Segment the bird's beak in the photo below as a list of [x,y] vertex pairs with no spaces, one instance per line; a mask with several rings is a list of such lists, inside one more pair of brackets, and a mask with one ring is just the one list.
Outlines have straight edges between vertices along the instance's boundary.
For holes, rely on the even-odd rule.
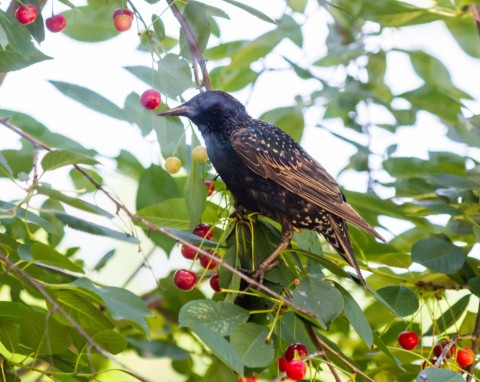
[[185,104],[184,104],[177,107],[167,110],[164,111],[157,114],[159,116],[184,116],[188,117],[192,115],[194,111],[194,108]]

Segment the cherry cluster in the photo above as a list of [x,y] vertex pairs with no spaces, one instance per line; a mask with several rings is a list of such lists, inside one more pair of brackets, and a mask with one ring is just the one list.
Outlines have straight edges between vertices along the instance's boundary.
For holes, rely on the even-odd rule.
[[[180,269],[175,272],[174,277],[174,282],[177,287],[182,290],[188,291],[193,289],[197,282],[197,275],[192,271],[184,269]],[[192,248],[186,245],[182,245],[181,252],[184,257],[191,260],[199,259],[199,261],[202,267],[208,270],[214,270],[217,266],[216,261],[202,254],[198,253],[198,247]],[[193,231],[194,235],[201,237],[207,240],[211,240],[213,237],[213,231],[210,225],[202,223],[196,226]],[[210,285],[215,292],[220,292],[219,276],[216,272],[210,278]],[[208,249],[208,252],[213,256],[219,258],[218,254]]]
[[[453,357],[455,357],[456,362],[460,368],[464,369],[471,365],[475,360],[475,352],[469,347],[458,348],[453,344],[444,356],[444,360],[447,360]],[[417,333],[413,331],[405,331],[399,334],[398,339],[399,345],[406,350],[412,350],[416,348],[419,342],[419,337]],[[433,349],[433,357],[428,360],[429,364],[434,365],[443,352],[444,348],[450,343],[446,340],[442,340],[436,344]],[[427,362],[423,362],[421,366],[424,370],[427,366]]]
[[285,351],[283,356],[278,359],[278,367],[281,372],[285,372],[287,376],[291,379],[296,381],[301,380],[305,377],[307,367],[305,361],[303,360],[308,354],[307,349],[305,345],[301,343],[295,343],[288,346]]

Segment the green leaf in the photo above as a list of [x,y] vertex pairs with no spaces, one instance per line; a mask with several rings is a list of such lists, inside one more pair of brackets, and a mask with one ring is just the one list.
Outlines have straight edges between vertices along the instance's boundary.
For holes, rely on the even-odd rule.
[[101,330],[92,336],[93,341],[99,345],[108,352],[112,354],[118,354],[125,350],[128,344],[126,338],[122,335],[113,330]]
[[439,382],[462,382],[465,380],[460,373],[451,370],[447,370],[436,368],[428,368],[421,371],[417,376],[415,382],[428,382],[432,381]]
[[[89,330],[94,333],[101,330],[113,328],[113,323],[89,300],[75,291],[52,289],[50,292],[57,302],[80,326]],[[67,326],[71,326],[71,323],[58,313],[54,313],[57,320]],[[50,305],[50,309],[55,312],[55,308]]]
[[427,332],[424,334],[428,336],[437,333],[443,333],[451,326],[455,323],[462,317],[466,310],[470,299],[470,295],[466,295],[461,298],[438,318],[427,331]]
[[40,185],[36,189],[38,193],[44,195],[48,196],[53,199],[57,200],[66,204],[84,211],[111,218],[115,216],[102,208],[78,198],[69,197],[62,193],[49,187]]
[[448,29],[458,44],[463,50],[466,53],[475,58],[480,58],[480,47],[478,43],[478,33],[473,20],[471,16],[468,14],[462,17],[454,17],[445,19],[445,23]]
[[110,229],[110,228],[102,226],[67,214],[59,211],[52,211],[53,214],[61,221],[65,224],[74,229],[92,234],[97,235],[113,238],[114,239],[131,243],[138,243],[138,239],[134,236]]
[[323,328],[326,329],[335,318],[339,315],[343,308],[344,304],[344,300],[340,291],[327,282],[318,279],[310,278],[304,278],[292,293],[292,303],[306,311],[310,312],[316,317]]
[[155,15],[157,14],[152,14],[151,18],[152,24],[154,28],[155,33],[159,41],[160,41],[164,40],[166,36],[165,33],[165,26],[160,17],[161,16]]
[[76,164],[81,164],[94,165],[99,163],[95,159],[71,152],[63,150],[54,150],[48,152],[43,158],[41,162],[44,171],[49,171],[57,169],[61,167]]
[[184,193],[190,220],[190,230],[193,230],[197,224],[201,222],[202,213],[205,207],[207,195],[208,191],[204,184],[203,178],[201,177],[198,169],[199,165],[197,162],[193,161],[185,186]]
[[107,40],[118,35],[118,30],[117,32],[113,25],[112,15],[115,8],[121,4],[118,2],[111,1],[103,3],[109,5],[100,7],[92,6],[81,6],[64,12],[68,26],[63,33],[76,40],[84,42],[98,42]]
[[109,116],[116,119],[126,120],[123,110],[106,98],[91,90],[81,86],[58,81],[49,80],[49,82],[65,95],[73,99],[87,107],[98,112]]
[[238,355],[245,366],[252,368],[263,368],[269,366],[273,361],[275,350],[272,343],[265,341],[269,334],[268,330],[263,326],[249,322],[236,326],[232,331],[230,335],[230,342],[232,347]]
[[9,44],[5,49],[0,48],[0,72],[8,72],[22,69],[34,64],[51,58],[40,51],[34,47],[33,53],[26,58],[17,52],[13,50]]
[[194,324],[192,328],[191,328],[198,337],[204,342],[217,358],[239,374],[243,376],[244,369],[244,365],[230,344],[219,333],[212,330],[207,326]]
[[136,199],[136,208],[139,210],[157,203],[163,202],[169,199],[179,198],[182,194],[172,176],[161,167],[159,166],[153,165],[145,170],[141,176],[139,181]]
[[247,12],[260,19],[269,23],[276,24],[276,21],[257,9],[253,7],[247,5],[241,2],[234,0],[222,0],[237,7]]
[[[189,1],[183,11],[183,15],[192,32],[198,47],[201,53],[206,48],[210,34],[210,25],[206,5],[197,1]],[[180,55],[190,59],[192,54],[188,43],[186,40],[183,28],[180,29]]]
[[130,337],[128,341],[131,346],[144,358],[158,357],[162,357],[167,358],[171,360],[185,360],[189,358],[190,354],[189,352],[176,345],[175,343],[168,342],[161,340],[144,340],[134,339]]
[[441,61],[423,51],[408,51],[408,55],[415,71],[422,79],[431,84],[440,88],[448,89],[454,86],[453,85],[449,71]]
[[195,300],[189,302],[182,307],[179,314],[179,322],[180,326],[193,327],[197,328],[201,326],[207,328],[211,331],[221,336],[228,336],[236,326],[247,321],[249,317],[249,312],[234,304],[227,302],[216,302],[209,300]]
[[158,67],[158,77],[162,83],[158,90],[163,90],[163,93],[172,98],[179,96],[186,90],[193,87],[191,67],[187,61],[174,54],[166,54],[164,57],[157,61]]
[[301,141],[300,140],[302,136],[305,124],[301,108],[297,107],[282,107],[267,111],[258,118],[264,120],[273,124],[279,127],[297,141]]
[[343,310],[349,322],[368,347],[371,348],[373,341],[373,333],[371,328],[361,308],[356,301],[349,292],[340,285],[336,283],[336,288],[342,293],[344,300],[345,304],[344,305]]
[[221,89],[227,92],[232,92],[240,90],[247,86],[252,84],[256,79],[258,77],[258,73],[248,67],[244,68],[237,69],[236,67],[227,66],[223,67],[218,67],[214,69],[210,72],[210,77],[213,89]]
[[71,337],[68,333],[65,326],[62,325],[52,317],[40,312],[32,312],[30,315],[22,317],[20,321],[21,329],[21,341],[32,350],[35,354],[59,354],[64,352],[70,345],[72,341]]
[[170,117],[166,118],[162,117],[156,117],[153,127],[156,133],[161,152],[163,158],[167,158],[171,156],[177,156],[183,163],[187,163],[186,150],[186,139],[185,128],[179,117]]
[[115,254],[116,250],[114,249],[113,249],[109,251],[104,255],[103,255],[93,268],[94,271],[99,271],[104,268],[104,267]]
[[105,286],[96,288],[91,281],[85,278],[80,278],[69,285],[91,293],[100,298],[102,302],[106,307],[111,316],[116,320],[127,320],[146,334],[149,334],[149,328],[144,317],[151,316],[151,315],[143,300],[133,293],[123,288]]
[[6,33],[9,47],[10,47],[10,51],[15,53],[25,60],[30,59],[34,53],[35,49],[33,42],[31,40],[31,34],[25,26],[21,24],[13,17],[2,10],[0,10],[0,25]]
[[434,271],[447,274],[452,274],[461,269],[465,261],[465,256],[462,249],[447,241],[433,238],[435,239],[422,239],[413,244],[411,252],[412,252],[412,260]]
[[43,228],[46,232],[59,235],[59,233],[56,229],[51,223],[37,215],[27,210],[20,207],[17,207],[13,204],[6,202],[0,201],[0,212],[1,220],[4,221],[8,219],[17,218],[27,222],[35,224]]
[[418,310],[419,306],[419,302],[417,296],[409,289],[405,287],[401,286],[390,286],[379,289],[375,292],[380,296],[382,301],[396,314],[401,317],[405,317],[414,313]]
[[182,230],[189,230],[190,226],[190,221],[185,199],[181,198],[176,199],[172,199],[146,207],[137,212],[137,214],[155,225],[162,227],[167,227]]
[[9,351],[13,353],[18,352],[19,342],[20,344],[20,328],[12,321],[3,317],[0,317],[0,340],[3,346]]
[[54,249],[47,245],[42,243],[36,243],[34,244],[23,244],[18,247],[18,254],[23,261],[28,262],[34,261],[32,262],[53,266],[65,270],[78,273],[84,273],[83,268],[70,261],[66,256],[58,252]]

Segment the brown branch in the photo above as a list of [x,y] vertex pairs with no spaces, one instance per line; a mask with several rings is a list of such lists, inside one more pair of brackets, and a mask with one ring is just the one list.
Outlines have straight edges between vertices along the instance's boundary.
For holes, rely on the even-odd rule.
[[[474,338],[472,341],[472,349],[476,355],[476,353],[480,342],[480,303],[479,303],[474,330],[473,333]],[[475,366],[475,362],[474,362],[466,369],[467,375],[466,381],[471,382],[472,379]]]
[[320,353],[320,355],[325,361],[330,370],[330,371],[334,378],[336,382],[342,382],[341,379],[332,363],[331,362],[322,344],[319,340],[318,336],[315,332],[311,324],[307,322],[303,322],[309,336],[315,345],[317,349]]
[[469,7],[473,17],[475,23],[477,28],[478,33],[480,36],[480,8],[479,4],[475,3],[471,3]]
[[13,262],[8,259],[7,255],[0,251],[0,259],[5,265],[7,272],[11,270],[17,274],[23,279],[27,281],[53,306],[55,311],[59,312],[72,326],[87,342],[90,347],[96,350],[105,357],[109,359],[127,371],[131,375],[140,381],[147,382],[149,381],[132,370],[105,350],[93,340],[91,336],[73,319],[69,313],[65,311],[47,291],[45,287]]
[[[176,5],[174,0],[167,0],[167,1],[175,16],[179,22],[181,27],[184,32],[185,38],[190,48],[193,58],[193,66],[194,74],[196,82],[201,92],[204,86],[207,90],[211,90],[211,85],[207,68],[206,67],[206,61],[203,56],[201,52],[197,41],[190,27],[182,14]],[[200,80],[197,69],[197,62],[200,67],[202,72],[203,84]]]

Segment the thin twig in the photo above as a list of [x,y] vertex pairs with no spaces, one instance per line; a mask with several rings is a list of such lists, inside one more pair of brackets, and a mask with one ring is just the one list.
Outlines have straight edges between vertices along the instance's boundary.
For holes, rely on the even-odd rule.
[[[479,303],[474,330],[473,333],[474,338],[472,341],[472,349],[476,355],[476,353],[480,342],[480,303]],[[471,382],[472,379],[475,366],[475,362],[468,366],[466,370],[468,374],[466,380],[467,382]]]
[[0,260],[4,263],[7,270],[11,270],[17,274],[23,279],[27,281],[53,306],[55,311],[59,312],[72,326],[87,342],[91,348],[93,348],[105,357],[117,364],[137,379],[141,381],[148,382],[149,380],[141,376],[106,351],[92,339],[92,337],[72,318],[70,314],[61,307],[53,297],[49,294],[44,286],[32,277],[13,262],[9,260],[7,256],[0,250]]
[[336,382],[342,382],[341,379],[332,363],[331,362],[322,344],[319,340],[318,336],[315,332],[311,324],[307,322],[303,322],[309,336],[315,345],[317,349],[321,354],[320,355],[325,361],[330,370],[330,371],[334,378]]
[[[190,48],[193,58],[194,73],[196,78],[197,84],[201,91],[204,86],[207,90],[211,90],[211,85],[207,68],[206,67],[206,61],[203,56],[201,52],[197,41],[190,27],[182,14],[176,5],[174,0],[167,0],[168,3],[178,21],[179,21],[181,28],[184,32],[185,38]],[[197,61],[202,71],[203,83],[200,80],[196,71],[196,63]]]

